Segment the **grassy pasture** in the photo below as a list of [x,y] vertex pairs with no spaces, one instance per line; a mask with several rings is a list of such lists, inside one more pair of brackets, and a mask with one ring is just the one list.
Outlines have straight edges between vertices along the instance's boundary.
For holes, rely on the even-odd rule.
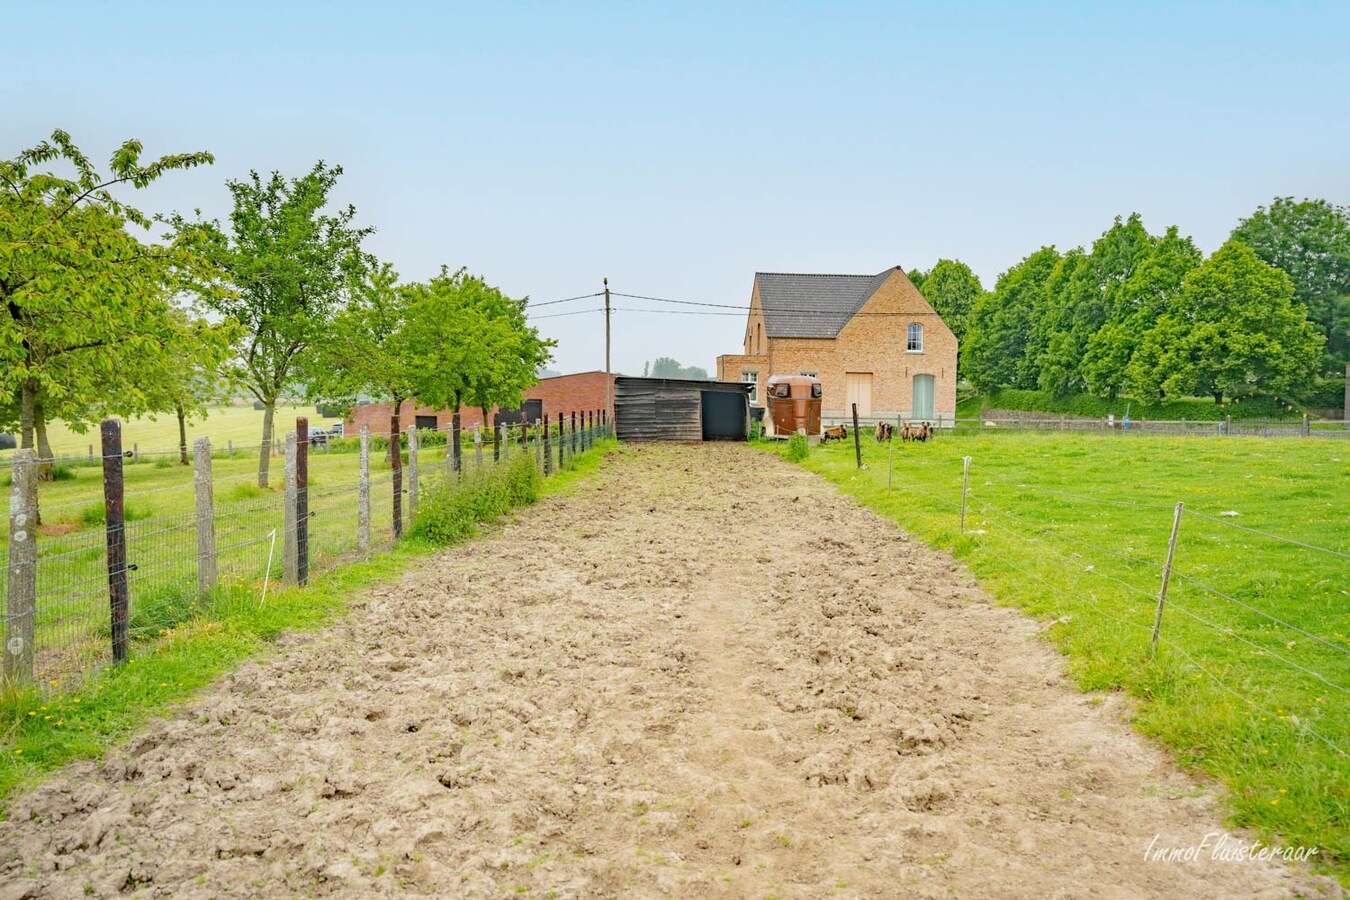
[[[210,436],[213,449],[224,449],[231,440],[238,447],[257,446],[262,438],[263,412],[247,405],[209,408],[204,419],[199,418],[187,422],[188,445],[199,436]],[[179,440],[177,418],[171,413],[163,413],[152,417],[138,417],[123,420],[123,444],[128,450],[136,443],[142,453],[177,451]],[[83,433],[74,431],[64,423],[58,420],[49,425],[48,434],[53,453],[58,456],[87,456],[91,443],[98,454],[99,435],[97,425]],[[339,420],[319,417],[313,405],[298,406],[277,406],[275,426],[279,438],[293,427],[296,416],[307,416],[313,426],[327,426]],[[13,454],[9,450],[0,452],[0,459],[6,459]]]
[[[952,550],[994,596],[1043,620],[1082,690],[1124,690],[1139,699],[1135,727],[1163,741],[1182,764],[1223,781],[1231,794],[1232,824],[1253,827],[1278,845],[1314,846],[1344,881],[1350,871],[1350,653],[1350,560],[1233,528],[1235,524],[1350,554],[1350,446],[1296,439],[1126,437],[1109,435],[1044,433],[939,435],[933,443],[880,445],[863,436],[865,470],[855,469],[853,442],[815,447],[802,464],[935,546]],[[1185,504],[1157,657],[1150,657],[1149,642],[1175,504]],[[963,458],[971,456],[966,532],[959,531]]]

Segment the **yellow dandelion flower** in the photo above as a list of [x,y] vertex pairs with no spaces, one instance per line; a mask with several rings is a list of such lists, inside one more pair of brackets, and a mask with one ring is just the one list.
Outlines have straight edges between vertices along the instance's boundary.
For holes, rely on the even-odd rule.
[[13,751],[15,755],[21,755],[23,752],[22,748],[17,748]]
[[1271,806],[1278,805],[1279,803],[1279,798],[1275,798],[1270,801]]

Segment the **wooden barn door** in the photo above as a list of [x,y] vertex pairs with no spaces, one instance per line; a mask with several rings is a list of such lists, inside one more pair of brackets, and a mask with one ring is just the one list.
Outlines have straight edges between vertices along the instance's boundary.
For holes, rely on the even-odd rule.
[[873,373],[846,373],[846,399],[845,414],[851,414],[852,404],[856,403],[859,417],[870,417],[872,413],[872,385]]

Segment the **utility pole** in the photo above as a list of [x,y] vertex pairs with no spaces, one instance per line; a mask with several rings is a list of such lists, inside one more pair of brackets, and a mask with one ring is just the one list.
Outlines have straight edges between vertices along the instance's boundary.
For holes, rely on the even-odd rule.
[[613,414],[612,396],[611,355],[611,333],[610,316],[611,312],[610,291],[607,276],[604,280],[605,314],[605,364],[606,386],[606,409],[611,417]]

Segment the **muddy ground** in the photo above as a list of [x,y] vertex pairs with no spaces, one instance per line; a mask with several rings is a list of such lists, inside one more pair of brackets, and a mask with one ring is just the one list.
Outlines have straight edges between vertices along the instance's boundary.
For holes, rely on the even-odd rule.
[[1124,701],[1077,693],[1064,681],[1060,658],[1023,614],[994,606],[948,556],[926,548],[807,473],[741,446],[629,447],[573,495],[547,500],[486,537],[428,559],[400,580],[368,593],[347,620],[321,634],[288,639],[275,656],[249,664],[100,763],[77,764],[15,803],[0,831],[0,897],[113,895],[120,891],[171,897],[418,894],[439,896],[640,897],[1237,897],[1340,896],[1335,883],[1282,863],[1144,862],[1148,844],[1188,847],[1222,826],[1213,791],[1180,774],[1123,723]]

